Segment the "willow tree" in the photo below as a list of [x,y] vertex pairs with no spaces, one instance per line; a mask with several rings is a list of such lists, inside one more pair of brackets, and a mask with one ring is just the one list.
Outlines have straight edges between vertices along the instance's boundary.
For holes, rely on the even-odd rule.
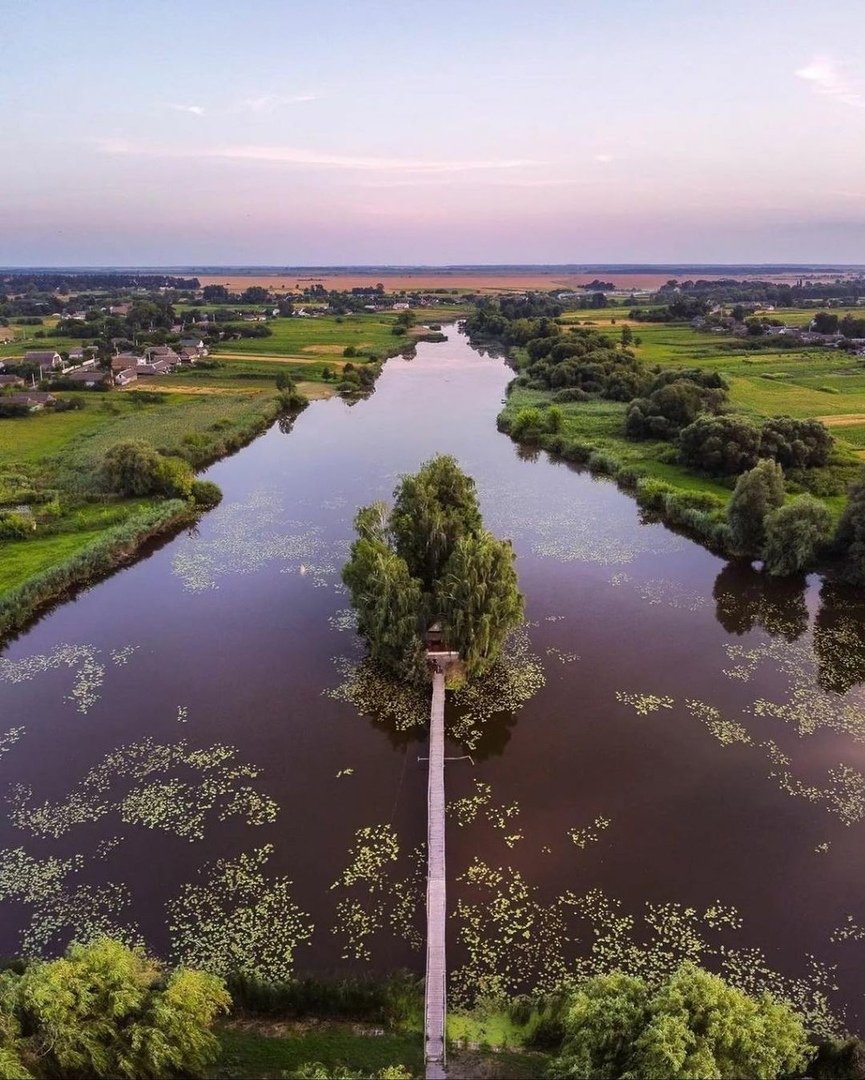
[[409,677],[418,671],[425,629],[435,621],[440,622],[449,646],[460,653],[469,676],[483,674],[498,657],[508,631],[521,622],[523,609],[510,543],[498,540],[483,528],[474,481],[463,473],[452,457],[440,455],[423,465],[417,474],[403,477],[395,491],[392,511],[381,502],[359,509],[355,519],[356,538],[342,575],[358,617],[358,629],[368,642],[371,657],[396,676]]

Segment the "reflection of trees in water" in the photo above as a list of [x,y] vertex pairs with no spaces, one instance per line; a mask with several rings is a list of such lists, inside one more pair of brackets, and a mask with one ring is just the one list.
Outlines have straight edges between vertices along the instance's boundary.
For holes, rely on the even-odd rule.
[[[718,574],[713,591],[718,622],[730,633],[741,635],[758,628],[791,642],[797,640],[808,628],[809,616],[805,599],[806,583],[804,577],[773,578],[753,569],[749,564],[731,562]],[[819,687],[823,690],[842,694],[865,681],[865,594],[843,583],[824,581],[820,593],[821,605],[813,626],[813,646]]]
[[277,422],[280,432],[287,435],[291,433],[298,417],[299,413],[295,412],[284,413],[279,416]]
[[806,581],[804,577],[774,578],[757,571],[748,563],[730,562],[722,569],[715,582],[712,594],[716,604],[716,617],[725,630],[739,636],[759,627],[774,636],[780,636],[791,642],[796,640],[808,629],[809,615],[805,599]]
[[515,453],[520,461],[534,462],[538,460],[541,452],[539,446],[528,444],[514,444]]
[[844,693],[856,685],[865,682],[865,594],[849,586],[825,581],[820,592],[821,606],[815,620],[813,643],[818,670],[818,683],[823,690]]

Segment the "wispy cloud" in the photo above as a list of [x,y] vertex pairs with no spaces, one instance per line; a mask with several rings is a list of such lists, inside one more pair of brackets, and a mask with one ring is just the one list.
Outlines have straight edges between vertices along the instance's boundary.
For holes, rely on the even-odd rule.
[[310,93],[301,93],[293,95],[283,95],[265,94],[240,100],[232,107],[231,112],[237,112],[270,113],[289,105],[310,102],[317,100],[317,95]]
[[444,174],[484,170],[514,169],[540,166],[543,162],[527,159],[469,160],[430,160],[406,158],[384,158],[344,155],[292,147],[260,145],[228,145],[196,148],[188,147],[170,147],[115,139],[97,140],[97,147],[102,153],[114,155],[130,155],[150,157],[206,159],[347,170],[439,174]]
[[795,75],[811,84],[817,93],[835,98],[848,106],[865,109],[865,88],[860,80],[851,79],[845,72],[842,64],[828,57],[818,55],[806,66],[796,70]]
[[167,107],[173,110],[190,114],[197,116],[203,116],[207,110],[203,106],[195,104],[187,105],[175,103],[168,103]]

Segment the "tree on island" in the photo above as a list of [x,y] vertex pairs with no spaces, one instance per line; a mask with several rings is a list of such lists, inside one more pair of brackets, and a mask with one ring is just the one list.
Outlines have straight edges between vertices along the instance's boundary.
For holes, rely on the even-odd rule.
[[371,657],[393,676],[412,678],[423,672],[424,633],[432,623],[439,622],[449,648],[460,653],[468,677],[482,675],[497,660],[508,632],[523,620],[523,602],[513,564],[515,556],[509,541],[499,540],[484,529],[473,479],[465,475],[451,456],[439,455],[424,464],[417,474],[404,476],[395,491],[392,510],[381,501],[360,509],[355,517],[356,538],[342,576],[351,593],[361,635],[367,640]]

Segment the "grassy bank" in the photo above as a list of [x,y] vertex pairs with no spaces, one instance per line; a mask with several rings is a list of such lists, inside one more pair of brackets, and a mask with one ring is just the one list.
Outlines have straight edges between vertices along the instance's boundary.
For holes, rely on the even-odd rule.
[[[16,535],[0,530],[0,638],[24,626],[35,613],[79,583],[91,581],[129,559],[133,550],[160,531],[168,531],[196,512],[172,507],[156,497],[138,499],[107,497],[98,477],[108,449],[126,440],[143,440],[165,455],[182,458],[197,470],[247,444],[274,421],[282,409],[276,380],[287,375],[310,400],[341,391],[355,395],[370,388],[385,358],[411,349],[427,328],[421,324],[394,335],[399,314],[384,312],[365,315],[272,319],[272,337],[224,342],[203,365],[138,383],[122,391],[68,391],[59,396],[76,407],[61,411],[47,409],[19,418],[0,420],[0,523],[12,513],[19,527]],[[43,344],[56,348],[68,343],[48,338]],[[15,344],[4,346],[7,354],[15,352]]]
[[161,534],[192,522],[197,514],[193,503],[180,500],[168,500],[132,515],[120,525],[101,531],[71,534],[58,542],[26,542],[0,545],[0,561],[5,579],[14,578],[16,569],[19,580],[0,595],[0,640],[25,627],[40,611],[68,595],[73,590],[104,576],[133,559],[143,544]]
[[[695,369],[719,374],[726,385],[724,410],[759,425],[769,417],[788,416],[798,420],[816,418],[831,431],[836,443],[827,461],[811,467],[787,470],[786,489],[787,501],[806,492],[823,501],[836,524],[845,506],[848,486],[859,477],[865,452],[865,366],[860,356],[835,349],[804,346],[781,348],[764,339],[759,342],[725,333],[698,332],[689,324],[637,323],[620,310],[566,314],[559,323],[609,334],[607,347],[613,345],[625,324],[636,336],[628,344],[641,372],[682,372],[686,378]],[[686,530],[719,553],[730,554],[725,525],[727,507],[735,485],[736,475],[719,478],[700,474],[680,463],[676,440],[655,438],[635,439],[626,436],[627,401],[610,400],[608,396],[576,392],[577,401],[538,382],[530,353],[534,343],[511,350],[518,370],[530,372],[511,386],[506,404],[498,419],[499,429],[513,435],[527,450],[545,449],[565,459],[616,479],[645,509]],[[535,411],[539,421],[527,427],[517,419],[524,410]],[[555,417],[547,411],[555,404]]]

